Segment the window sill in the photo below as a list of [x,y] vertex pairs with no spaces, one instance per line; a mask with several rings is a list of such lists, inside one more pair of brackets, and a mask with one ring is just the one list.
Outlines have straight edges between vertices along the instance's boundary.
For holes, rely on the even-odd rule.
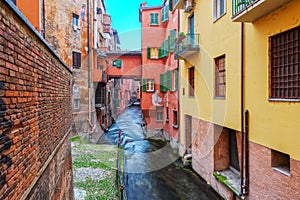
[[272,169],[286,176],[290,177],[290,172],[288,168],[289,167],[280,166],[282,167],[272,167]]
[[149,91],[151,90],[147,91],[147,90],[144,92],[153,93],[154,91],[155,90],[151,91],[153,90]]
[[268,101],[273,102],[300,102],[300,99],[290,99],[276,98],[268,98]]
[[229,168],[222,171],[217,171],[213,172],[213,176],[219,181],[226,186],[237,195],[239,196],[240,194],[240,176],[236,174],[237,173],[233,171]]
[[174,124],[172,125],[174,129],[175,127],[177,130],[179,126],[178,125],[178,124]]
[[158,24],[150,24],[150,26],[155,26],[155,27],[160,25]]
[[215,96],[214,99],[221,100],[226,100],[226,97],[220,96]]
[[157,123],[163,123],[163,120],[156,120]]

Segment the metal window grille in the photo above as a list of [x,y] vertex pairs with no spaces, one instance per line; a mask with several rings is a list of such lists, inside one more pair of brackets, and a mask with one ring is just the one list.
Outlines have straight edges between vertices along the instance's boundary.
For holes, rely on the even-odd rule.
[[271,90],[270,94],[271,98],[294,99],[299,99],[300,97],[300,64],[300,25],[298,27],[290,30],[271,37],[270,41],[271,45],[270,49],[271,53],[271,71],[270,78]]
[[81,67],[81,53],[77,52],[74,52],[72,53],[73,67]]
[[189,68],[188,74],[189,86],[189,96],[194,96],[194,67],[190,67],[192,68]]
[[215,58],[215,96],[220,97],[225,97],[226,95],[226,81],[225,64],[225,55],[224,55],[217,58]]

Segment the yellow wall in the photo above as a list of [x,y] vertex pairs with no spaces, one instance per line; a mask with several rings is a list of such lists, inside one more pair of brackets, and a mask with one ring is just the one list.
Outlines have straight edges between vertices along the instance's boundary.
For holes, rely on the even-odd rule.
[[[188,61],[181,61],[180,67],[181,75],[180,101],[181,111],[181,143],[184,143],[184,115],[186,114],[227,127],[240,131],[240,30],[241,24],[231,22],[231,1],[227,1],[227,13],[215,22],[213,21],[212,6],[212,1],[206,1],[198,0],[196,4],[194,12],[195,24],[195,33],[200,33],[200,52],[188,59]],[[214,87],[215,81],[215,77],[214,58],[225,54],[226,82],[226,99],[218,99],[214,98],[215,91]],[[187,75],[189,66],[195,66],[195,98],[188,97]],[[181,11],[180,23],[181,23],[180,31],[188,33],[188,14]],[[182,95],[183,88],[185,88],[186,94]]]
[[40,30],[40,9],[39,0],[17,0],[16,3],[17,6],[20,10],[31,23],[39,32]]
[[269,89],[268,79],[269,61],[268,53],[269,51],[269,37],[289,29],[296,27],[300,25],[300,0],[295,0],[263,17],[255,22],[250,24],[246,24],[246,34],[245,32],[246,40],[246,107],[250,112],[250,140],[252,141],[288,154],[295,159],[300,160],[300,102],[272,102],[268,101]]

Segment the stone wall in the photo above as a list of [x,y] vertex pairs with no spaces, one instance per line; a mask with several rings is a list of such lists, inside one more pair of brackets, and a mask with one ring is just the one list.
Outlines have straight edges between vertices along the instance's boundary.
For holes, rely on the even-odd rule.
[[71,156],[69,136],[72,119],[71,94],[72,73],[35,30],[10,1],[5,0],[0,2],[0,108],[0,199],[73,199]]

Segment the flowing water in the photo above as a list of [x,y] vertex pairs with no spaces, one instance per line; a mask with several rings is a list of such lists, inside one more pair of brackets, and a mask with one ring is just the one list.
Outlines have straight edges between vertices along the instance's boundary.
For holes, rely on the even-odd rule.
[[146,140],[142,126],[143,120],[141,109],[137,106],[132,106],[122,112],[106,134],[106,138],[115,144],[117,144],[118,138],[118,133],[121,129],[121,144],[124,148],[124,163],[125,173],[122,181],[125,187],[125,192],[127,200],[175,200],[179,199],[184,200],[204,200],[223,199],[215,192],[198,176],[191,170],[183,167],[177,155],[166,142],[159,140]]

